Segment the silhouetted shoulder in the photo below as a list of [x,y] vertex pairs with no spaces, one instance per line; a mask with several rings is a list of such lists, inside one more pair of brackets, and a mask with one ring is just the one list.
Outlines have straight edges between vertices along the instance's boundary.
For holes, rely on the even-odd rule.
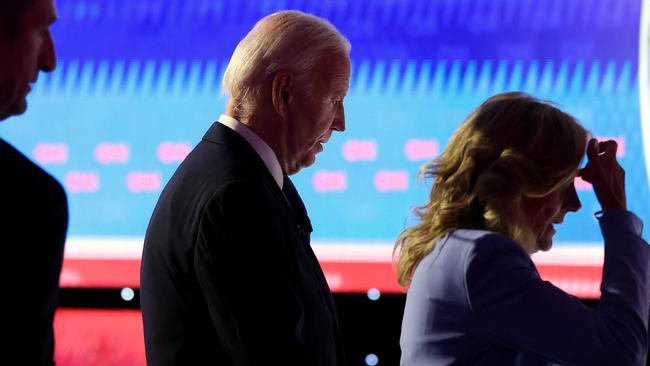
[[27,207],[26,202],[39,202],[40,207],[65,204],[65,193],[61,184],[53,177],[15,148],[4,140],[0,139],[0,168],[3,178],[0,182],[0,195],[4,206],[10,205],[13,202],[20,203],[17,208],[33,209],[33,207]]

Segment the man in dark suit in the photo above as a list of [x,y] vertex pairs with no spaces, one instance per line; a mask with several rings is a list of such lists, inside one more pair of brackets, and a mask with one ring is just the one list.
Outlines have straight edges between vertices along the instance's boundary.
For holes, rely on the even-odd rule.
[[264,17],[238,45],[225,72],[223,83],[229,97],[225,113],[209,129],[200,142],[180,166],[163,191],[151,219],[145,239],[141,272],[141,294],[147,361],[149,365],[338,365],[343,364],[341,342],[334,303],[323,273],[309,243],[312,228],[304,206],[288,176],[314,163],[316,155],[334,131],[344,131],[345,123],[342,101],[347,91],[350,76],[349,43],[331,24],[319,18],[296,11],[285,11]]
[[[52,323],[58,300],[59,282],[68,217],[66,197],[63,189],[57,181],[0,137],[0,242],[4,255],[1,274],[6,286],[3,292],[3,312],[6,318],[3,329],[9,336],[9,341],[3,344],[3,358],[22,365],[53,365],[54,338]],[[27,107],[26,96],[31,89],[30,84],[36,81],[39,71],[49,72],[55,68],[54,45],[48,28],[56,19],[54,0],[3,0],[0,4],[0,121],[12,116],[24,113]]]

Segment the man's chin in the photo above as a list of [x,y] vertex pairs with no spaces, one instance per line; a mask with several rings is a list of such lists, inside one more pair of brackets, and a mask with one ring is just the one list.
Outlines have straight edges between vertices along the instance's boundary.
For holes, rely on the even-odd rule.
[[296,162],[293,166],[289,167],[288,172],[285,173],[288,175],[292,175],[297,173],[304,168],[312,166],[316,160],[316,152],[313,151],[315,150],[311,150],[303,156],[300,160]]
[[27,102],[26,100],[22,100],[22,101],[9,106],[7,108],[1,109],[0,110],[0,121],[1,121],[8,118],[12,116],[16,116],[21,115],[25,113],[27,109]]
[[303,158],[300,163],[300,169],[303,168],[305,168],[311,166],[315,163],[316,159],[316,154],[310,151],[310,152],[306,154]]
[[23,110],[9,109],[3,109],[1,110],[0,111],[0,121],[4,121],[10,117],[20,115],[24,113],[25,112],[24,108]]

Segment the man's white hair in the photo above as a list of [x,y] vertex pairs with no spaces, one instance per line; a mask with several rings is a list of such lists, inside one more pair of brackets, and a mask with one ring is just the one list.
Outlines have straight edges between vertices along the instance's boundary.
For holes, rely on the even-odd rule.
[[240,116],[248,116],[258,102],[267,77],[279,71],[285,71],[294,73],[294,81],[299,88],[308,88],[311,82],[310,78],[312,70],[319,60],[329,55],[340,54],[349,55],[351,44],[329,21],[298,11],[282,11],[267,16],[260,20],[240,42],[234,51],[223,77],[223,91],[230,96],[232,105]]

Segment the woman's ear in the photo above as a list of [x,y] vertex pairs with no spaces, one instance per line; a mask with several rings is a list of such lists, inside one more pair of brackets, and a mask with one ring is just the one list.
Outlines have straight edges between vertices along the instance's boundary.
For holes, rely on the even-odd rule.
[[291,100],[292,92],[292,84],[293,78],[291,73],[284,71],[277,71],[274,76],[272,86],[272,100],[275,111],[282,117],[286,117],[288,104]]

